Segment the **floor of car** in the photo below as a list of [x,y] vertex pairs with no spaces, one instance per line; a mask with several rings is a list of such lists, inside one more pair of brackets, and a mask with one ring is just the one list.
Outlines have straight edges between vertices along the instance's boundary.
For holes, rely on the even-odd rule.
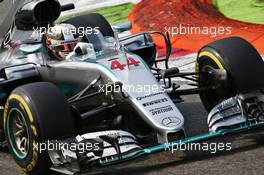
[[190,96],[186,96],[182,97],[185,102],[183,103],[176,104],[176,105],[182,113],[184,117],[185,121],[185,130],[187,137],[191,137],[194,136],[208,133],[207,118],[208,114],[204,107],[203,106],[198,95],[188,95]]

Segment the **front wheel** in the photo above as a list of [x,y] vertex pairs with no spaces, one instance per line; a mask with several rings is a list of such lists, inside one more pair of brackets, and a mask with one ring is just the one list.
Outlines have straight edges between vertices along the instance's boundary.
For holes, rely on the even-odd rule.
[[[228,38],[222,39],[211,43],[202,48],[199,52],[196,64],[196,72],[200,74],[197,76],[199,83],[199,87],[213,87],[217,88],[214,90],[200,93],[200,96],[203,103],[208,112],[216,105],[222,102],[222,101],[239,93],[245,93],[249,91],[264,87],[264,63],[260,55],[254,47],[250,43],[243,39],[238,37],[232,37]],[[215,76],[220,73],[225,73],[226,77],[222,80]],[[216,74],[211,72],[219,72]]]
[[47,150],[40,152],[39,147],[40,144],[44,144],[48,141],[57,139],[57,140],[73,136],[74,134],[74,121],[70,113],[70,109],[64,96],[55,85],[45,82],[39,82],[26,85],[16,88],[10,95],[6,103],[4,113],[4,127],[6,138],[10,152],[13,156],[16,162],[22,169],[26,173],[32,175],[45,175],[49,174],[49,169],[51,165]]

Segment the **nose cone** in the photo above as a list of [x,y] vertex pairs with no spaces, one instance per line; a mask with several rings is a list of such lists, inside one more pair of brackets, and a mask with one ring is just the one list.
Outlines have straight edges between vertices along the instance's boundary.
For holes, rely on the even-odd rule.
[[183,127],[184,123],[184,119],[182,115],[178,109],[168,95],[164,92],[158,92],[149,95],[145,95],[137,96],[134,101],[135,101],[134,104],[136,104],[139,113],[142,117],[151,127],[160,132],[165,133],[175,132],[181,130]]
[[173,128],[177,127],[183,123],[183,121],[177,117],[167,117],[162,120],[162,125],[169,128]]

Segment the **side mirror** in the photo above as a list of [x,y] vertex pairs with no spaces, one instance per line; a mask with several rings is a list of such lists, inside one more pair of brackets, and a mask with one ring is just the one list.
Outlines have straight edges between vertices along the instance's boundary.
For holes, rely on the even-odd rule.
[[73,3],[69,3],[69,4],[62,5],[61,8],[61,12],[70,10],[75,9],[75,5]]
[[115,32],[116,31],[117,33],[121,33],[129,30],[132,29],[132,23],[128,22],[126,23],[124,23],[116,26],[112,26]]

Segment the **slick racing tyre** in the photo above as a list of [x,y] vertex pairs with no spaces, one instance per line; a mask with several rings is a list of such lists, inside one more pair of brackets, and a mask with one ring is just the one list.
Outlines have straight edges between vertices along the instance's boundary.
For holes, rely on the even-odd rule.
[[237,94],[264,87],[264,64],[262,59],[260,55],[254,47],[244,39],[237,37],[230,37],[213,42],[209,44],[204,47],[199,51],[196,63],[196,72],[200,74],[197,77],[199,83],[199,87],[215,87],[214,90],[200,93],[201,100],[208,112],[216,105],[224,100]]
[[57,140],[74,136],[74,121],[71,115],[69,107],[63,94],[59,91],[55,85],[45,82],[39,82],[21,86],[15,89],[10,95],[6,103],[4,113],[4,127],[9,149],[15,160],[25,173],[32,175],[45,175],[49,174],[49,169],[51,165],[47,150],[42,152],[38,149],[40,143],[44,144],[48,141],[53,140]]
[[73,25],[77,28],[85,27],[84,28],[85,30],[83,31],[86,31],[86,29],[95,28],[99,28],[99,29],[104,36],[109,36],[114,37],[114,33],[112,28],[111,26],[106,19],[102,15],[95,13],[91,13],[91,14],[80,16],[78,16],[76,17],[63,22],[64,23],[72,24]]

